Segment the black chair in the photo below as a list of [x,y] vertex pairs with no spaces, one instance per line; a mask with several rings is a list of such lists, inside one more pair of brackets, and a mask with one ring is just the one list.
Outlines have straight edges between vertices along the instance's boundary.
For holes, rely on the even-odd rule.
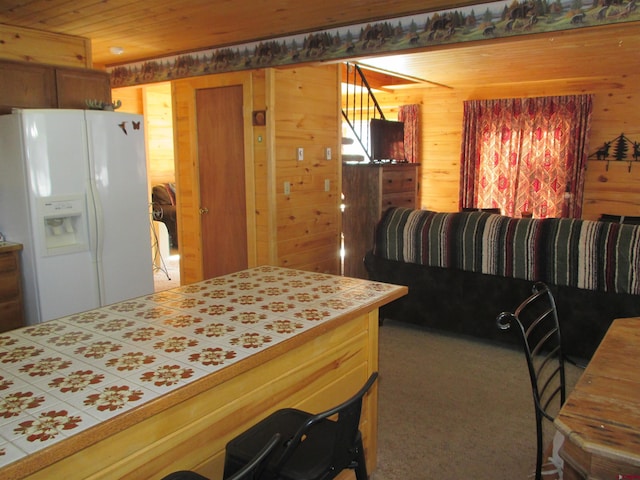
[[531,382],[534,403],[537,435],[536,480],[540,480],[542,476],[543,458],[543,420],[546,419],[552,422],[566,400],[565,366],[562,351],[560,327],[554,298],[546,284],[539,282],[534,285],[532,295],[522,302],[513,313],[503,312],[499,314],[496,321],[499,328],[505,330],[513,330],[522,342]]
[[[271,438],[254,457],[235,473],[229,477],[225,476],[223,480],[260,480],[266,463],[280,441],[281,435],[276,433]],[[190,471],[177,471],[166,476],[161,480],[208,480],[207,478],[197,473]]]
[[175,183],[165,183],[156,185],[152,189],[152,211],[154,220],[165,223],[169,237],[170,245],[173,249],[178,247],[177,227],[177,220]]
[[275,432],[281,433],[283,440],[268,463],[264,473],[264,479],[298,480],[333,479],[346,468],[355,470],[357,480],[367,480],[368,476],[366,466],[361,433],[359,429],[363,398],[377,378],[378,373],[374,372],[363,387],[352,397],[338,406],[319,414],[313,414],[290,408],[278,410],[232,440],[227,445],[225,464],[225,478],[234,473],[251,458],[264,442]]

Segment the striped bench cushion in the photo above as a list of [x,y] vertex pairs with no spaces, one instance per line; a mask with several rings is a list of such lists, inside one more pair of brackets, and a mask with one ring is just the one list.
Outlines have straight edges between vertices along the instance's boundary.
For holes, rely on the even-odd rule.
[[431,211],[402,208],[391,208],[384,213],[376,228],[374,254],[389,260],[470,271],[593,290],[621,293],[640,294],[640,226],[575,219],[519,219],[483,212],[440,213]]

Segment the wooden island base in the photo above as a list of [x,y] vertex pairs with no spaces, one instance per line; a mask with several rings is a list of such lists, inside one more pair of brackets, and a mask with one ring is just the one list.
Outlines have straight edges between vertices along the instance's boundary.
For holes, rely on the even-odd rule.
[[[106,425],[94,433],[104,435],[104,439],[27,477],[33,480],[59,478],[124,479],[157,479],[174,470],[191,469],[213,479],[222,479],[225,445],[233,437],[276,409],[292,406],[313,411],[320,411],[339,403],[358,390],[372,372],[378,369],[378,309],[342,323],[338,320],[320,328],[322,333],[311,331],[293,338],[290,342],[262,352],[226,369],[166,396],[142,409],[159,409],[158,413],[118,433],[110,434]],[[376,463],[377,389],[375,385],[364,401],[361,426],[369,471],[374,471]],[[176,404],[165,410],[166,404]]]
[[[378,367],[378,311],[381,306],[407,294],[407,287],[272,266],[261,266],[19,329],[0,335],[0,479],[5,480],[27,479],[158,480],[177,470],[194,470],[212,480],[222,479],[226,443],[277,409],[293,407],[316,413],[334,407],[354,395]],[[374,472],[377,459],[377,383],[364,398],[361,425],[368,470]],[[352,478],[350,470],[340,477]]]

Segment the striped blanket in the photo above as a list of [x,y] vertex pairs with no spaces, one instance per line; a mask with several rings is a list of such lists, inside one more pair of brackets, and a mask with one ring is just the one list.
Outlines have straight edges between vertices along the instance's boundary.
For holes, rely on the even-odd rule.
[[518,219],[482,212],[438,213],[432,211],[401,208],[391,208],[384,213],[376,228],[374,254],[387,259],[410,263],[464,270],[592,290],[640,295],[640,226],[572,219]]

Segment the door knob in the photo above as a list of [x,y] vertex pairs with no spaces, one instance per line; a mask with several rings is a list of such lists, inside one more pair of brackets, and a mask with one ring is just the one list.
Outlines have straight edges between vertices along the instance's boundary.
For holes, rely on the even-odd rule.
[[203,214],[205,214],[209,212],[208,208],[204,207],[199,209],[199,213],[202,215]]

